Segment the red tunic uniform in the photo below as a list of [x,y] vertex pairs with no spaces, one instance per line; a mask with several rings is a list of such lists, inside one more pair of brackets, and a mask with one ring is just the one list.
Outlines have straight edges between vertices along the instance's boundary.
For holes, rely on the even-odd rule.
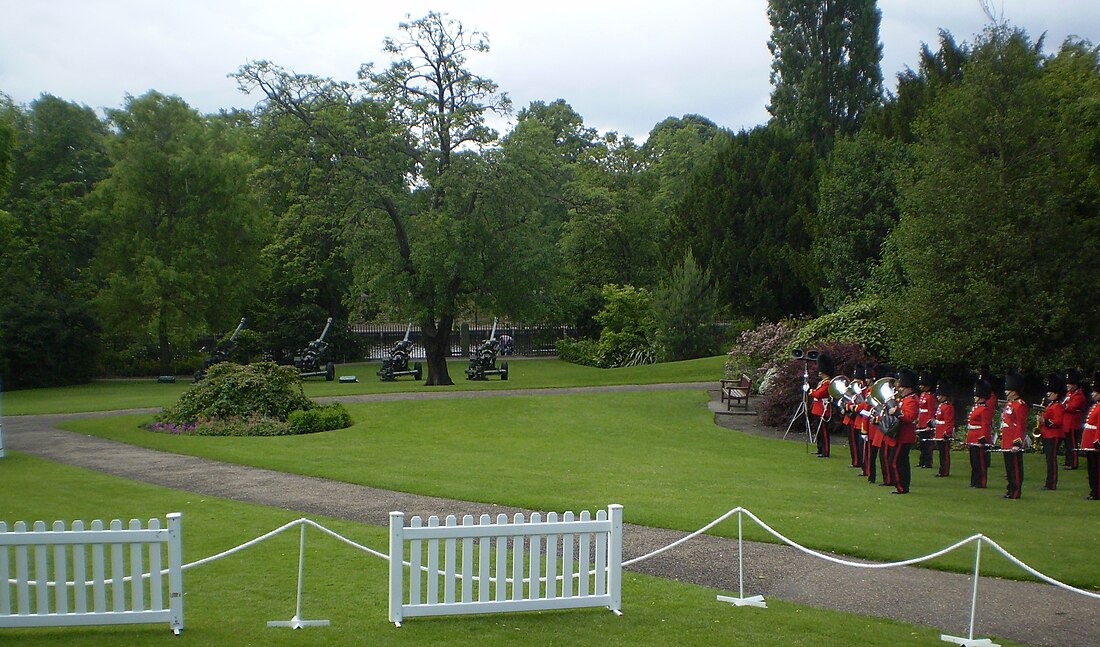
[[1041,437],[1045,439],[1056,439],[1061,437],[1064,433],[1064,422],[1065,406],[1062,400],[1056,400],[1046,406],[1041,416],[1040,425]]
[[924,391],[919,394],[918,399],[918,415],[916,425],[917,429],[926,429],[929,425],[929,421],[934,418],[936,411],[936,406],[935,395],[929,391]]
[[825,417],[826,408],[829,397],[829,379],[823,379],[816,388],[810,391],[810,395],[813,399],[811,411],[812,416]]
[[1062,401],[1064,406],[1063,429],[1063,436],[1070,431],[1080,429],[1082,425],[1082,418],[1087,403],[1083,392],[1078,388],[1076,391],[1068,392]]
[[1001,448],[1005,450],[1016,448],[1022,449],[1029,409],[1027,403],[1022,400],[1015,400],[1006,403],[1002,412],[1001,431]]
[[992,442],[991,431],[993,410],[987,403],[983,403],[974,407],[971,411],[968,418],[966,443],[970,444],[979,442],[984,438],[986,442]]
[[1095,449],[1094,444],[1100,440],[1100,430],[1097,429],[1100,427],[1100,403],[1096,403],[1090,409],[1084,427],[1081,446],[1082,449]]
[[900,422],[899,428],[896,438],[897,442],[901,444],[915,444],[917,440],[916,430],[919,413],[919,403],[915,393],[910,393],[899,402],[898,415]]
[[952,402],[949,400],[939,404],[936,408],[934,418],[936,422],[934,436],[936,439],[943,440],[948,436],[953,436],[955,421],[955,409]]

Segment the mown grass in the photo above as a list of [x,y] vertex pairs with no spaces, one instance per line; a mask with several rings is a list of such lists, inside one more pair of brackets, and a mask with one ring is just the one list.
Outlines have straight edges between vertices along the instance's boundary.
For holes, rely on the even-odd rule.
[[[820,549],[884,561],[922,556],[975,533],[984,533],[1039,571],[1072,584],[1095,588],[1100,584],[1100,563],[1093,559],[1092,543],[1100,527],[1098,504],[1084,500],[1084,472],[1066,472],[1058,492],[1038,492],[1042,467],[1038,455],[1026,456],[1024,497],[1016,502],[1002,499],[1003,470],[993,463],[988,490],[970,490],[965,456],[958,452],[952,478],[932,479],[933,470],[915,470],[912,495],[890,496],[890,488],[871,486],[848,466],[841,446],[833,460],[814,460],[802,443],[782,442],[716,427],[702,390],[618,393],[558,394],[354,404],[347,405],[357,424],[347,429],[309,436],[270,438],[221,438],[172,436],[142,431],[139,426],[148,416],[73,421],[66,428],[146,447],[414,493],[559,511],[623,504],[627,522],[691,531],[740,504],[797,542]],[[1023,578],[1022,571],[991,551],[983,551],[982,574]],[[931,567],[962,571],[973,569],[973,549],[967,548],[931,562]],[[714,532],[735,537],[736,522],[728,521]],[[772,539],[746,522],[748,539]]]
[[[265,627],[268,620],[287,620],[294,614],[299,532],[295,529],[233,556],[185,571],[185,628],[180,638],[172,635],[166,624],[100,627],[0,629],[0,643],[27,646],[64,646],[193,645],[461,645],[482,644],[505,645],[690,645],[735,644],[761,646],[929,645],[937,643],[940,630],[769,600],[767,610],[735,608],[714,600],[721,591],[632,573],[625,573],[622,618],[603,610],[550,612],[408,620],[400,630],[387,622],[387,564],[314,531],[307,533],[303,618],[331,620],[331,626],[298,630]],[[11,452],[0,464],[0,520],[147,519],[175,511],[183,512],[184,562],[192,562],[243,543],[298,517],[297,513],[162,488],[58,464]],[[383,528],[320,517],[312,519],[360,543],[385,551],[387,531]]]
[[[402,392],[421,390],[497,390],[678,382],[715,381],[722,377],[725,355],[711,358],[616,369],[600,369],[573,364],[555,359],[509,359],[509,381],[494,378],[484,381],[467,381],[463,372],[468,362],[457,360],[449,362],[449,373],[456,384],[446,387],[427,387],[409,377],[383,384],[375,374],[381,364],[377,362],[338,365],[336,375],[355,375],[359,381],[355,383],[326,382],[322,379],[311,378],[304,381],[304,392],[310,397]],[[191,386],[189,378],[170,384],[160,384],[151,378],[136,380],[101,380],[85,385],[44,389],[31,389],[3,393],[2,413],[9,415],[86,412],[170,406]]]

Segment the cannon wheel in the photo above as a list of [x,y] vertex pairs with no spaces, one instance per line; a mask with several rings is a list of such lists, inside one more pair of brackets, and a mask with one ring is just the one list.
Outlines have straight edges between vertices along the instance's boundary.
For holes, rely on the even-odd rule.
[[335,371],[333,362],[328,362],[325,367],[325,377],[326,381],[333,381],[335,377]]
[[419,382],[422,378],[422,366],[421,362],[414,362],[414,379]]
[[501,367],[501,380],[504,381],[508,380],[508,362],[502,362]]

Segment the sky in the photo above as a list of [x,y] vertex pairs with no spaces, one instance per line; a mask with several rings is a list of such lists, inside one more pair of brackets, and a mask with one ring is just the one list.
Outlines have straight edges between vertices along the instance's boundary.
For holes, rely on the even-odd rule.
[[[261,97],[242,94],[229,74],[252,60],[268,60],[292,71],[354,82],[361,63],[372,62],[380,69],[391,61],[381,48],[384,37],[399,35],[398,23],[438,10],[489,36],[490,52],[469,57],[469,69],[496,82],[519,110],[534,101],[566,100],[590,127],[644,139],[653,126],[667,117],[699,114],[731,130],[748,129],[768,121],[767,105],[771,90],[767,0],[604,0],[537,2],[486,0],[415,1],[323,0],[0,0],[0,92],[24,105],[47,93],[100,110],[124,107],[126,95],[140,96],[151,89],[179,97],[201,112],[254,107]],[[959,41],[971,42],[988,22],[978,0],[879,0],[885,88],[893,90],[896,73],[916,65],[921,43],[937,44],[939,30],[946,29]],[[1046,33],[1045,52],[1053,53],[1068,35],[1100,43],[1100,0],[989,0],[997,13],[1035,38]],[[492,124],[504,132],[509,122]]]

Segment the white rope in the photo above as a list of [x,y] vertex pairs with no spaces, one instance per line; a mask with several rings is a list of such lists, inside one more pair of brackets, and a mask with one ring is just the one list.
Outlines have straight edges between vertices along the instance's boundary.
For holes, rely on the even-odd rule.
[[[301,524],[304,520],[300,519],[288,523],[265,534],[235,547],[214,555],[183,565],[181,569],[186,570],[198,566],[206,564],[231,555],[258,544],[276,535]],[[162,569],[162,574],[167,573],[167,569]]]
[[638,557],[623,562],[622,566],[626,567],[635,563],[640,562],[660,554],[692,539],[702,534],[740,511],[749,512],[740,507],[737,507],[720,516],[700,529],[664,547],[660,548]]
[[1100,593],[1088,591],[1077,588],[1045,575],[1026,564],[1014,556],[1004,549],[993,540],[983,536],[982,539],[988,544],[999,552],[1005,557],[1027,572],[1040,579],[1052,585],[1067,591],[1080,594],[1095,599],[1100,599]]

